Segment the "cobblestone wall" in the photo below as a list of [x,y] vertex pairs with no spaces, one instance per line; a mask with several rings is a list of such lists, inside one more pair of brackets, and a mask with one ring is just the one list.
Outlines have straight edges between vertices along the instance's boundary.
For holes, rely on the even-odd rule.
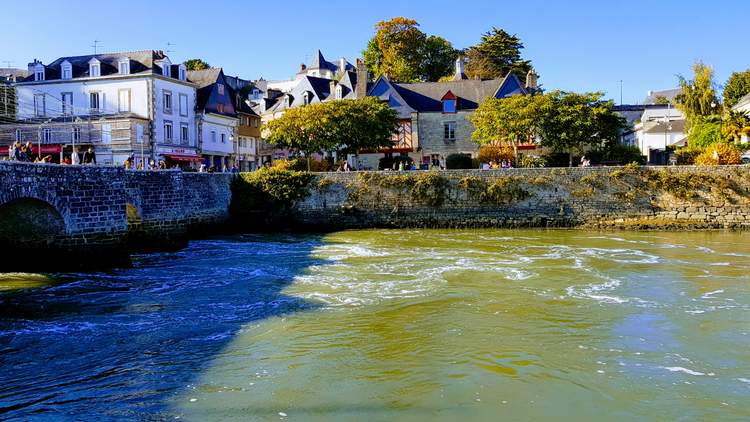
[[[317,176],[309,197],[296,205],[296,223],[304,227],[335,228],[400,227],[562,227],[581,226],[631,228],[749,228],[750,221],[750,166],[734,166],[706,168],[683,166],[664,168],[629,168],[513,169],[488,171],[474,170],[446,171],[438,174],[447,181],[441,205],[429,204],[433,191],[413,188],[426,172],[377,172],[366,178],[357,173],[328,173]],[[404,175],[413,179],[397,180]],[[478,190],[466,186],[480,186]]]

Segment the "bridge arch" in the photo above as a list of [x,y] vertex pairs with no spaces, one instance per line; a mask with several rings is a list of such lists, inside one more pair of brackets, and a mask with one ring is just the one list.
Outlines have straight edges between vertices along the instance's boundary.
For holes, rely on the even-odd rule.
[[36,198],[27,196],[0,202],[0,245],[10,246],[15,245],[24,247],[49,245],[53,243],[61,236],[66,234],[67,229],[64,217],[57,208],[49,202]]

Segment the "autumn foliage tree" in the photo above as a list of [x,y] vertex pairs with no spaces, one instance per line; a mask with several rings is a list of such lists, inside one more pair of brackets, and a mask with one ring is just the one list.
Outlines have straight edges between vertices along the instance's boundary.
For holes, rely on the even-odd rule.
[[203,60],[198,58],[193,58],[195,59],[190,59],[185,61],[184,64],[187,70],[203,70],[208,69],[211,67],[208,63]]

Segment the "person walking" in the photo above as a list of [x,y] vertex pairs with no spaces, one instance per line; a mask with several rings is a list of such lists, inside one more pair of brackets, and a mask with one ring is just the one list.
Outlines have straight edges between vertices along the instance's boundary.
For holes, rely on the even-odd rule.
[[97,164],[96,160],[96,156],[93,147],[89,147],[87,151],[83,153],[83,161],[84,165],[95,165]]

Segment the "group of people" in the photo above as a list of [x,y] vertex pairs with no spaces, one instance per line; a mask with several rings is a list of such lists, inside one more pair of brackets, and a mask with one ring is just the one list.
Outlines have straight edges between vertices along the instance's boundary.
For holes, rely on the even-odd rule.
[[[41,151],[34,153],[33,143],[29,141],[23,144],[18,140],[9,146],[8,153],[8,159],[12,161],[43,163],[53,163],[52,155],[41,156]],[[89,165],[96,165],[96,155],[92,146],[90,147],[81,155],[76,147],[73,147],[71,155],[62,160],[61,164],[74,165],[82,164]]]
[[499,162],[495,160],[492,160],[488,163],[486,163],[482,165],[482,169],[486,170],[493,169],[504,169],[513,168],[513,161],[504,159]]

